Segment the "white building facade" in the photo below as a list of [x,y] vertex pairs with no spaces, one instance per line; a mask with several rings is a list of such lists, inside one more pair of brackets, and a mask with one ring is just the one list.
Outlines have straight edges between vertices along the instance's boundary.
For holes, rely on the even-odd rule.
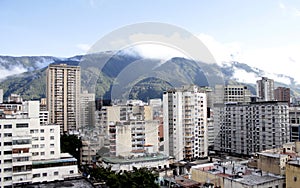
[[60,180],[62,180],[71,175],[78,175],[77,160],[68,154],[60,154],[60,129],[59,125],[40,125],[39,101],[30,101],[24,103],[24,110],[0,119],[1,131],[1,135],[0,140],[1,144],[0,148],[1,148],[0,158],[1,162],[0,167],[1,172],[0,176],[1,180],[0,187],[11,187],[15,185],[19,185],[37,182]]
[[170,90],[164,93],[163,98],[164,130],[164,151],[166,155],[173,156],[177,160],[181,160],[185,159],[190,160],[199,158],[203,158],[207,157],[208,148],[207,133],[207,103],[206,94],[200,91],[200,89],[196,86],[188,86],[181,89]]

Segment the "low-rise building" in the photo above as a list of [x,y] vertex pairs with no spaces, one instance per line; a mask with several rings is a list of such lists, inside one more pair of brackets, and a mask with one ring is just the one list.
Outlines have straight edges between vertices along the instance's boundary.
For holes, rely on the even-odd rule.
[[102,165],[105,167],[111,166],[114,171],[126,170],[129,171],[133,170],[133,167],[140,168],[144,167],[149,168],[158,168],[156,169],[168,168],[170,163],[169,158],[169,157],[162,154],[156,153],[158,154],[149,154],[141,156],[137,156],[121,157],[122,156],[116,157],[103,157],[102,160]]
[[299,159],[297,160],[288,162],[286,166],[286,188],[296,188],[300,187],[300,161]]

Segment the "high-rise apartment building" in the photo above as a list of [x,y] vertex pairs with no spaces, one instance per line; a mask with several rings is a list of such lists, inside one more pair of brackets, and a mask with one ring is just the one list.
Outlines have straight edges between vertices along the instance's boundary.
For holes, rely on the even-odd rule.
[[95,94],[93,93],[89,93],[86,91],[85,91],[80,94],[80,127],[95,126]]
[[214,150],[235,154],[248,155],[265,150],[279,147],[283,144],[289,142],[290,137],[289,116],[289,109],[286,102],[269,101],[265,102],[243,103],[231,103],[215,106],[219,109],[218,118],[215,118],[215,126],[218,127],[218,134],[215,141]]
[[175,89],[164,92],[163,96],[164,132],[164,151],[166,155],[173,156],[177,160],[181,160],[185,159],[190,160],[199,158],[203,158],[207,157],[208,150],[207,137],[207,102],[206,95],[199,87],[195,86],[187,86],[180,89]]
[[65,64],[49,64],[47,72],[47,105],[49,113],[49,122],[60,125],[62,132],[65,132],[77,130],[79,128],[80,118],[80,66],[72,66]]
[[290,88],[282,87],[277,87],[274,91],[274,97],[276,101],[284,101],[288,102],[289,106],[290,104]]
[[257,80],[257,95],[260,101],[273,101],[274,99],[274,80],[263,76],[261,80]]
[[218,103],[237,102],[250,102],[251,100],[251,93],[247,86],[241,85],[216,85],[215,88],[215,98],[214,103]]

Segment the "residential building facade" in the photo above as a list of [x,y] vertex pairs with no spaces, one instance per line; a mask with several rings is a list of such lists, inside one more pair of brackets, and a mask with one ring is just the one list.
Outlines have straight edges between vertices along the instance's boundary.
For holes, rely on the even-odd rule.
[[242,155],[250,155],[257,152],[282,146],[285,143],[289,142],[290,137],[289,116],[289,111],[288,104],[285,102],[270,101],[268,102],[240,103],[230,103],[218,106],[219,110],[218,116],[215,120],[215,125],[219,130],[218,134],[215,141],[214,149],[218,151]]
[[166,155],[173,156],[177,160],[184,160],[182,159],[190,160],[207,157],[208,150],[207,135],[207,100],[206,95],[199,87],[195,86],[187,86],[180,89],[175,89],[164,92],[163,96],[164,132],[164,151]]
[[50,123],[56,124],[61,126],[61,133],[71,131],[77,130],[79,127],[80,119],[80,101],[79,103],[80,95],[80,66],[72,66],[65,64],[49,64],[47,71],[47,75],[46,88],[47,102],[47,106],[49,113],[49,117]]

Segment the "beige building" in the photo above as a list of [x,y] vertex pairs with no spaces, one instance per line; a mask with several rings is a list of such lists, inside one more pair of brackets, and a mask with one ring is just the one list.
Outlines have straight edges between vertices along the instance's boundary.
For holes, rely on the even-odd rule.
[[159,124],[158,121],[122,121],[115,124],[111,124],[109,130],[110,152],[110,156],[122,156],[139,155],[143,155],[146,153],[157,153],[159,144],[158,133],[158,128]]
[[285,175],[285,168],[286,164],[289,159],[289,155],[277,153],[263,152],[259,153],[258,154],[257,167],[263,171],[279,175]]
[[300,186],[300,164],[299,160],[295,160],[297,161],[292,161],[287,163],[286,168],[286,188],[299,188]]
[[49,113],[49,118],[50,122],[61,126],[61,133],[71,131],[77,130],[79,128],[80,118],[80,101],[79,103],[80,95],[80,66],[72,66],[65,64],[49,64],[47,71],[47,85],[46,89],[47,101],[47,106]]
[[269,174],[270,173],[263,172],[248,168],[248,167],[235,161],[226,161],[228,162],[223,162],[203,164],[194,166],[192,166],[191,171],[191,179],[195,181],[199,182],[203,184],[210,184],[211,187],[230,188],[280,188],[284,187],[285,182],[285,178],[282,176],[277,176]]

